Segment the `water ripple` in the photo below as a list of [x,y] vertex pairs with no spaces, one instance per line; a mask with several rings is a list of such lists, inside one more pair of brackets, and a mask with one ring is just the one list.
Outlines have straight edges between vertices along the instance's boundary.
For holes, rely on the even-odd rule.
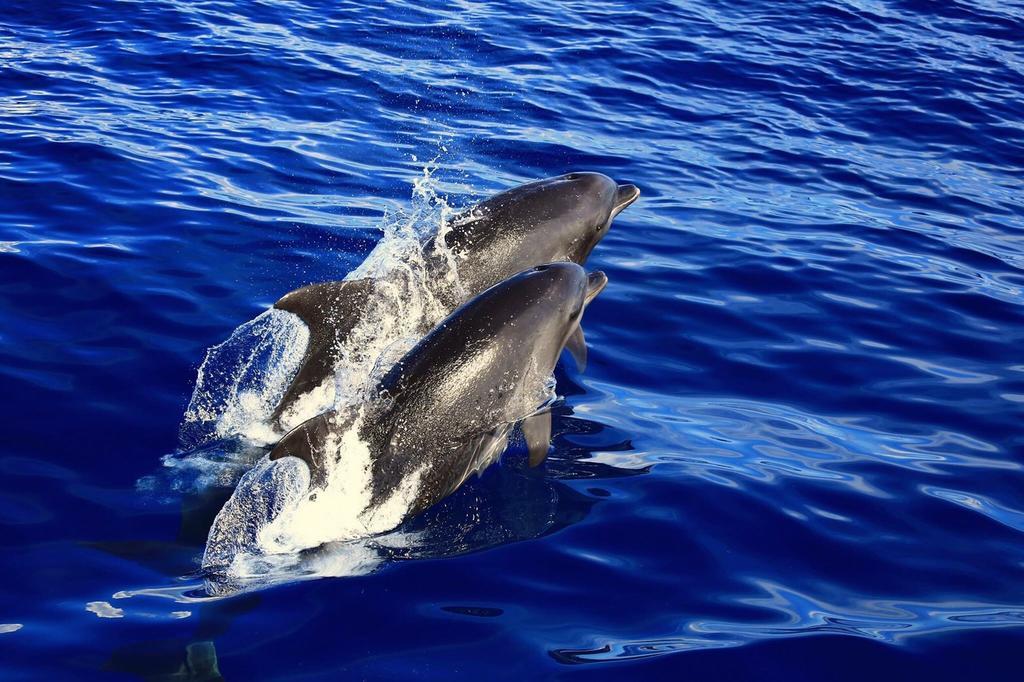
[[[4,423],[0,470],[11,484],[0,493],[0,607],[4,673],[14,678],[82,678],[118,670],[153,680],[219,666],[228,679],[344,674],[369,679],[467,674],[542,677],[560,663],[633,660],[635,673],[700,675],[699,661],[739,661],[754,642],[758,670],[799,671],[814,657],[843,660],[851,675],[878,677],[899,652],[903,677],[953,677],[969,646],[976,675],[1017,662],[1024,521],[1024,239],[1024,51],[1024,9],[1019,2],[898,0],[551,2],[388,2],[374,7],[347,1],[15,0],[0,10],[0,354]],[[541,470],[527,468],[522,444],[514,443],[502,463],[394,536],[362,551],[335,547],[308,558],[295,585],[254,581],[232,597],[194,574],[211,516],[243,471],[265,453],[252,445],[211,440],[206,417],[228,408],[242,420],[274,399],[254,367],[282,349],[264,345],[228,361],[247,368],[248,401],[195,405],[191,449],[182,448],[177,430],[204,355],[294,287],[343,277],[358,266],[408,203],[426,167],[438,196],[457,207],[514,184],[574,169],[595,169],[642,187],[644,198],[623,213],[590,260],[611,282],[586,315],[591,360],[585,377],[560,369],[552,452]],[[825,638],[881,644],[837,656]],[[237,333],[257,332],[273,322],[261,318]]]

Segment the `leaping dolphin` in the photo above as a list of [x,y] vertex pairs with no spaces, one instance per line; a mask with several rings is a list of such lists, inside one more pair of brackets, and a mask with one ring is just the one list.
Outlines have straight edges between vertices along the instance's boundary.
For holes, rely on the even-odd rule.
[[[579,264],[562,262],[532,268],[490,288],[456,310],[421,341],[378,383],[375,400],[362,410],[359,437],[370,449],[372,492],[371,506],[380,503],[408,477],[416,474],[421,482],[407,515],[417,513],[453,492],[472,472],[483,469],[503,451],[512,427],[521,422],[533,465],[539,463],[547,453],[550,437],[550,412],[537,413],[546,380],[552,374],[559,355],[577,332],[585,306],[605,287],[608,278],[599,271],[588,276]],[[344,453],[330,450],[342,430],[352,426],[352,415],[331,411],[310,419],[286,435],[270,453],[271,461],[294,456],[308,464],[311,489],[324,488],[334,464]]]
[[[561,260],[583,264],[595,246],[609,230],[613,218],[638,198],[641,191],[632,184],[619,185],[605,175],[590,172],[569,174],[525,184],[500,193],[454,217],[442,233],[428,241],[423,252],[435,260],[452,256],[463,291],[468,298],[530,267]],[[311,285],[288,293],[275,303],[275,308],[295,314],[307,325],[310,333],[304,359],[270,418],[277,426],[301,396],[317,388],[333,376],[342,343],[365,316],[365,302],[374,295],[375,288],[394,284],[367,279],[355,279]],[[463,302],[447,291],[442,302],[448,312]]]

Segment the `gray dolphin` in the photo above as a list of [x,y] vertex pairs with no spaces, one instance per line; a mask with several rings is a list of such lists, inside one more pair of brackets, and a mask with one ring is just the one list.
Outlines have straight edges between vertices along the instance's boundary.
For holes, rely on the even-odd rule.
[[[617,185],[612,179],[599,173],[579,172],[528,183],[500,193],[455,216],[441,234],[428,241],[423,251],[439,270],[446,250],[454,258],[460,283],[468,298],[527,268],[560,260],[583,264],[596,244],[605,236],[614,217],[638,198],[641,191],[632,184]],[[296,314],[309,327],[310,335],[304,359],[270,418],[276,425],[302,395],[316,388],[333,376],[342,342],[363,318],[365,302],[374,294],[375,287],[395,284],[368,279],[356,279],[315,284],[292,291],[275,303],[275,308]],[[463,302],[451,292],[439,292],[448,299],[441,301],[448,312]],[[443,239],[444,250],[439,248],[438,239]],[[574,354],[582,358],[579,347]]]
[[335,449],[341,435],[358,423],[360,440],[369,448],[371,498],[367,509],[376,508],[413,477],[419,482],[402,518],[408,518],[449,495],[474,472],[482,470],[500,455],[515,424],[521,423],[533,466],[543,460],[548,450],[551,429],[550,412],[537,413],[543,399],[543,389],[564,347],[577,332],[585,306],[606,286],[607,279],[601,271],[587,275],[582,267],[568,261],[533,268],[491,287],[457,309],[407,353],[378,384],[375,397],[356,414],[331,411],[308,420],[287,434],[270,453],[270,460],[296,456],[309,466],[311,491],[325,487],[331,466],[346,454]]

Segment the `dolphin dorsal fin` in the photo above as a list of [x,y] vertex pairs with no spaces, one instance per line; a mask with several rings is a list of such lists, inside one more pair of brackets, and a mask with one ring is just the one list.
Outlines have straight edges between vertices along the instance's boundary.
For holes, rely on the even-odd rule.
[[314,491],[326,487],[329,470],[324,446],[332,430],[343,430],[351,426],[352,420],[335,411],[331,411],[319,415],[302,423],[286,434],[270,452],[269,459],[273,461],[289,456],[299,458],[308,465],[310,476],[310,489]]
[[310,334],[305,356],[298,372],[287,389],[272,416],[274,422],[280,421],[280,417],[293,405],[300,396],[316,388],[333,375],[336,364],[339,342],[345,338],[358,321],[359,313],[372,290],[372,281],[365,279],[328,282],[310,285],[290,292],[275,303],[274,308],[296,314],[308,326]]
[[544,461],[547,455],[551,438],[551,412],[544,412],[525,418],[520,426],[529,452],[529,467],[536,467]]
[[585,337],[581,326],[578,325],[566,342],[565,347],[570,352],[576,363],[578,371],[581,373],[585,371],[587,364],[587,349]]
[[310,329],[312,335],[325,331],[326,327],[336,326],[340,317],[352,316],[353,308],[358,308],[357,304],[366,297],[372,286],[372,281],[365,279],[326,282],[310,285],[292,291],[284,295],[274,304],[274,308],[293,313],[305,322]]

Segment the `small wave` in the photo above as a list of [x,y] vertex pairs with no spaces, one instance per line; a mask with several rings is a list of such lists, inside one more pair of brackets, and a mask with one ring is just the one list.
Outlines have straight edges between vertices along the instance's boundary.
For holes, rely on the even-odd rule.
[[861,599],[844,606],[832,604],[774,583],[759,581],[755,584],[763,595],[735,600],[763,611],[768,618],[738,622],[693,618],[681,626],[677,632],[660,637],[626,639],[595,637],[589,646],[578,648],[557,648],[549,653],[562,663],[594,663],[636,660],[685,651],[733,647],[771,639],[828,635],[843,635],[900,645],[913,637],[967,629],[1021,627],[1024,623],[1024,606],[973,602],[921,602],[878,599]]

